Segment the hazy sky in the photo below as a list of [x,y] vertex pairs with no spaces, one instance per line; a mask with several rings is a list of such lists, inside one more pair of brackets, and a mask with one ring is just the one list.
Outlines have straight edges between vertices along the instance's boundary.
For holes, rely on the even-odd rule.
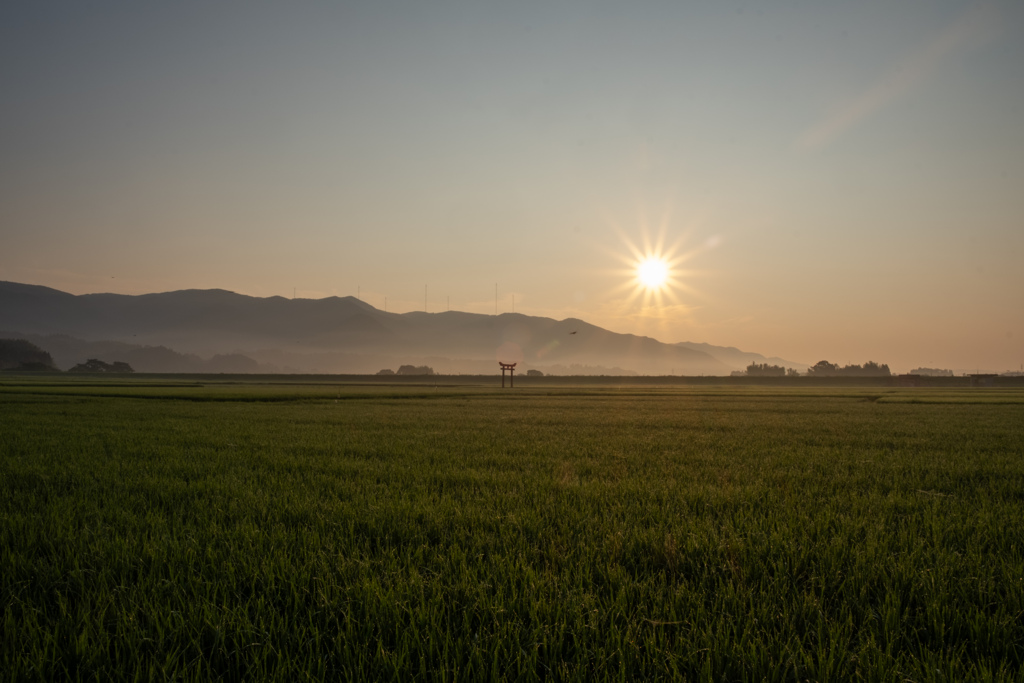
[[[616,331],[647,334],[663,341],[706,341],[806,362],[887,362],[899,371],[920,365],[965,369],[1018,370],[1024,354],[1024,3],[914,1],[702,2],[171,2],[9,2],[0,13],[0,278],[72,291],[137,293],[215,287],[258,296],[356,295],[388,311],[423,310],[455,309],[491,313],[511,311],[558,317],[575,316]],[[658,300],[635,295],[629,261],[658,242],[675,264],[675,285]]]

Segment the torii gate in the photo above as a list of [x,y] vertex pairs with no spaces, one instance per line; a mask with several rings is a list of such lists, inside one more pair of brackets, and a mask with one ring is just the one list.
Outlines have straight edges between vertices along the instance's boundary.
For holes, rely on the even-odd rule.
[[498,361],[502,371],[502,386],[504,389],[505,383],[505,374],[506,370],[509,371],[510,381],[510,387],[514,387],[514,370],[517,363],[505,363]]

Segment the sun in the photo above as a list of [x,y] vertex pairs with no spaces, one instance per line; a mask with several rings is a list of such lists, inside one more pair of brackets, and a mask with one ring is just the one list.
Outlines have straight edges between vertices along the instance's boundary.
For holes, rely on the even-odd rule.
[[645,256],[636,263],[636,279],[638,284],[648,291],[657,292],[663,290],[668,284],[671,277],[671,271],[669,263],[663,258],[658,256]]
[[708,273],[693,268],[693,262],[703,252],[717,246],[719,239],[715,236],[709,237],[702,243],[694,243],[692,232],[703,227],[705,219],[700,213],[680,226],[667,210],[663,219],[652,225],[644,212],[628,226],[610,220],[610,226],[621,240],[619,246],[605,245],[602,249],[622,266],[604,271],[620,280],[608,293],[611,306],[616,307],[622,317],[635,318],[666,323],[669,319],[677,321],[695,308],[691,301],[701,297],[693,282]]

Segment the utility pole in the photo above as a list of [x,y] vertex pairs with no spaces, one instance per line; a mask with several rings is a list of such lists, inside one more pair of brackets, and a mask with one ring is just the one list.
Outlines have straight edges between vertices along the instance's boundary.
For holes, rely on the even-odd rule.
[[427,286],[425,283],[424,292],[425,292],[424,297],[424,311],[427,312]]
[[495,287],[495,315],[497,315],[498,311],[498,285],[496,282]]

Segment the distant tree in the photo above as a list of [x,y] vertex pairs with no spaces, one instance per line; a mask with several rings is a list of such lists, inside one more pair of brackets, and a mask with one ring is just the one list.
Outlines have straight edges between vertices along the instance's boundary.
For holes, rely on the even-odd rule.
[[869,361],[864,364],[861,372],[863,376],[881,376],[886,377],[891,376],[891,372],[887,364],[879,364],[873,361]]
[[0,370],[7,369],[34,370],[39,369],[55,370],[51,355],[31,342],[21,339],[0,339]]
[[395,374],[400,375],[434,375],[435,373],[431,367],[427,366],[423,366],[401,365]]
[[382,369],[375,374],[381,376],[395,375],[395,371],[391,370],[392,369],[384,368],[386,369]]
[[771,365],[766,363],[762,364],[752,363],[746,367],[746,376],[759,376],[763,377],[770,376],[776,376],[780,377],[785,375],[785,369],[783,366]]
[[800,372],[794,368],[787,368],[786,371],[786,376],[793,377],[795,377],[800,376]]
[[545,375],[542,371],[534,369],[530,369],[526,371],[526,376],[533,377],[542,377]]
[[80,373],[133,373],[134,371],[128,363],[122,362],[116,362],[109,364],[97,359],[90,359],[83,363],[79,364],[70,369],[69,372]]
[[807,376],[818,377],[826,377],[837,376],[840,368],[835,364],[831,363],[826,360],[822,360],[817,363],[808,369]]
[[838,375],[845,376],[874,377],[891,376],[891,373],[887,365],[880,365],[872,361],[869,361],[862,366],[854,364],[844,366],[838,371]]
[[955,375],[952,370],[920,367],[912,370],[907,374],[925,376],[947,376],[951,377]]
[[97,359],[89,359],[84,363],[80,363],[69,369],[68,372],[79,373],[106,372],[106,365],[107,364]]

